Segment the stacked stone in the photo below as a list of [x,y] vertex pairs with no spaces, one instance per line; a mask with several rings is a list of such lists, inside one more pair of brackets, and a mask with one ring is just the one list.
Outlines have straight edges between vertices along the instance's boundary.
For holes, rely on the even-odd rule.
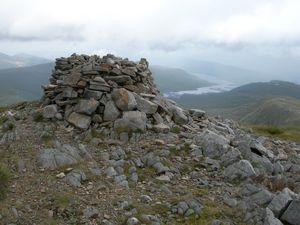
[[173,123],[184,124],[188,122],[188,118],[185,113],[181,108],[177,107],[175,103],[163,97],[156,88],[147,60],[143,58],[138,63],[109,54],[103,57],[72,54],[69,58],[60,58],[56,60],[55,68],[50,79],[50,84],[43,87],[44,91],[44,95],[42,99],[43,105],[43,116],[47,119],[63,119],[78,128],[83,129],[88,129],[91,124],[99,124],[112,122],[115,130],[134,131],[138,130],[144,131],[147,127],[162,131],[167,131]]

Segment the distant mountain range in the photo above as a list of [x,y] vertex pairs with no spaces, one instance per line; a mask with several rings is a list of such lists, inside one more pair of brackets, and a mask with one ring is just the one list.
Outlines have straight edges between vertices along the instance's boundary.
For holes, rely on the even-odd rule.
[[0,69],[16,68],[23,67],[31,66],[41,64],[47,63],[51,62],[51,60],[27,54],[19,54],[11,56],[8,55],[0,52]]
[[[49,83],[48,79],[50,78],[52,70],[54,67],[54,63],[47,63],[28,67],[14,68],[8,69],[4,69],[0,70],[0,105],[5,105],[13,103],[20,101],[38,99],[41,97],[42,93],[41,85]],[[192,75],[185,71],[181,69],[165,67],[161,66],[152,66],[151,68],[155,81],[158,85],[158,87],[163,93],[168,92],[184,90],[194,89],[198,87],[202,87],[211,85],[211,83],[203,80],[197,77]]]
[[261,82],[244,85],[227,92],[211,94],[197,95],[184,95],[175,100],[182,106],[189,108],[201,108],[214,115],[220,115],[224,117],[233,119],[250,124],[263,124],[281,126],[300,125],[300,85],[289,82],[281,81],[273,81],[269,82]]
[[188,71],[200,74],[204,74],[212,79],[228,81],[238,85],[241,85],[253,82],[264,81],[269,81],[272,76],[274,79],[274,75],[272,75],[257,71],[229,65],[219,63],[210,61],[196,60],[190,60],[185,64],[184,68],[188,68]]

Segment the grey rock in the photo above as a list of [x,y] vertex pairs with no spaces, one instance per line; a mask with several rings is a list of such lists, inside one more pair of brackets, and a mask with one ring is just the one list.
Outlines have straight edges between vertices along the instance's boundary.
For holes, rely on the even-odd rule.
[[68,122],[78,128],[83,129],[88,129],[91,123],[91,117],[86,115],[81,114],[74,112],[70,114],[70,115],[67,119]]
[[83,113],[88,115],[92,115],[96,110],[99,105],[99,102],[94,99],[86,100],[87,99],[82,99],[80,100],[79,100],[78,104],[74,106],[74,111],[78,113]]
[[218,220],[214,220],[208,225],[222,225],[222,221]]
[[83,212],[84,217],[90,219],[92,218],[93,219],[97,218],[99,216],[100,212],[97,208],[93,207],[88,207],[84,209]]
[[161,162],[158,162],[153,165],[153,166],[156,171],[157,175],[158,174],[164,173],[170,171],[170,169],[162,164]]
[[103,119],[105,121],[113,121],[117,119],[121,114],[120,112],[115,105],[113,101],[109,101],[105,106],[104,114]]
[[170,127],[169,126],[162,123],[154,125],[152,129],[156,132],[159,133],[168,133],[170,131]]
[[136,225],[140,223],[138,219],[134,217],[132,217],[128,219],[126,224],[129,225]]
[[203,150],[203,155],[212,158],[219,158],[221,157],[227,152],[229,144],[230,141],[224,137],[215,133],[211,131],[208,130],[194,137],[194,141],[196,145],[201,146]]
[[71,73],[70,75],[66,75],[63,79],[63,84],[66,85],[72,85],[72,86],[76,85],[79,81],[81,77],[81,73],[75,72]]
[[253,167],[249,161],[245,160],[240,160],[240,161],[229,166],[224,170],[224,176],[231,180],[240,179],[244,179],[250,177],[257,175],[256,174]]
[[135,131],[145,131],[146,127],[147,118],[145,113],[144,112],[134,111],[123,112],[123,116],[121,119],[117,119],[114,124],[114,129],[118,131],[128,131],[126,132]]
[[264,224],[262,225],[283,225],[281,221],[275,217],[273,213],[270,209],[266,208],[266,215],[264,220]]
[[142,203],[147,203],[147,204],[153,201],[151,197],[147,195],[141,195],[140,199]]
[[109,177],[113,177],[117,175],[117,174],[116,170],[112,167],[108,167],[105,172],[107,173],[105,174]]
[[123,88],[119,88],[121,89],[115,89],[112,93],[112,98],[114,101],[117,107],[122,111],[131,111],[137,107],[137,103],[133,94],[125,89]]
[[206,112],[202,110],[198,109],[189,109],[189,113],[194,117],[201,118],[205,116]]
[[280,221],[286,222],[291,225],[300,225],[300,199],[296,199],[298,200],[293,200],[283,214],[280,219],[282,220]]
[[292,200],[292,199],[288,192],[286,191],[282,191],[274,197],[268,206],[269,209],[272,210],[272,211],[276,217],[279,217],[281,215],[288,205]]
[[259,205],[263,205],[267,204],[271,202],[273,198],[273,194],[267,190],[265,189],[262,190],[256,193],[250,197],[253,202]]
[[100,100],[102,97],[103,96],[103,92],[94,90],[85,89],[84,93],[84,97],[88,99],[93,98],[97,100]]
[[224,203],[229,206],[232,207],[236,207],[237,205],[237,200],[233,198],[227,197],[224,198]]
[[52,104],[54,105],[49,105],[44,107],[43,110],[43,117],[47,119],[50,119],[55,118],[56,115],[58,111],[57,106],[58,105]]
[[180,125],[185,124],[188,122],[188,118],[185,114],[182,109],[176,106],[173,106],[171,109],[171,110],[173,114],[173,119],[175,122],[176,123]]
[[39,166],[46,169],[50,169],[52,170],[60,167],[69,166],[77,163],[82,159],[79,154],[77,149],[74,148],[69,145],[63,145],[61,148],[57,149],[42,149],[38,155],[37,158],[37,162]]
[[134,93],[133,94],[137,103],[137,108],[138,110],[147,114],[153,114],[157,111],[158,105],[138,95]]
[[232,149],[229,149],[227,153],[224,154],[221,158],[221,164],[225,166],[225,167],[230,165],[242,159],[242,158],[241,154],[239,150],[235,148],[230,148]]
[[77,170],[74,170],[67,174],[65,178],[63,179],[70,185],[76,187],[80,187],[82,182],[86,180],[87,179],[85,173],[83,171],[79,170],[75,169]]
[[132,83],[132,78],[131,80],[130,76],[124,75],[121,75],[117,76],[106,76],[105,78],[106,80],[110,80],[116,82],[118,84],[122,85],[128,83],[126,84],[131,83]]

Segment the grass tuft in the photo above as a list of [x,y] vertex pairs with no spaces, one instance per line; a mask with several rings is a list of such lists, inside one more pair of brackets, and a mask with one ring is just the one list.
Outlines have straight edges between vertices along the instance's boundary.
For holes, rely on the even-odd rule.
[[1,163],[0,164],[0,199],[4,199],[5,195],[6,195],[7,187],[8,182],[10,177],[10,173],[6,165],[5,165]]

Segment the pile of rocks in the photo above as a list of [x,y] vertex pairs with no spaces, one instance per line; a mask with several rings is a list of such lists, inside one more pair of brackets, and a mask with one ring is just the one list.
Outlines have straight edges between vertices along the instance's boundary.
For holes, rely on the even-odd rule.
[[83,129],[87,129],[93,124],[112,124],[115,130],[126,131],[143,131],[147,128],[152,128],[161,131],[168,131],[173,124],[186,124],[189,120],[187,114],[172,101],[163,97],[156,88],[154,84],[152,75],[147,60],[143,58],[137,63],[108,54],[103,57],[72,54],[69,58],[60,58],[56,60],[55,69],[50,80],[50,84],[43,86],[44,91],[44,95],[42,99],[43,107],[43,117],[47,119],[53,119],[64,120],[78,128]]

